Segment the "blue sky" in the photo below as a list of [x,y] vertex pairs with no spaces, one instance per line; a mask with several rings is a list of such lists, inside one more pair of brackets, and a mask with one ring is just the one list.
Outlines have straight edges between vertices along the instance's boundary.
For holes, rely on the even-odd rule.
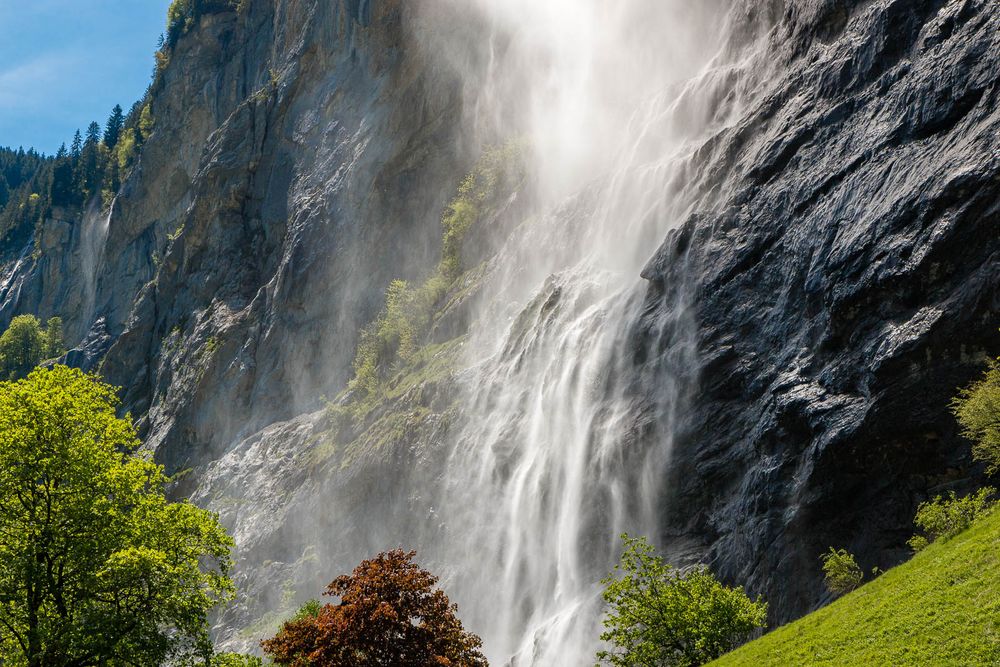
[[69,143],[76,128],[84,130],[91,120],[96,120],[103,126],[113,106],[118,102],[127,111],[143,93],[150,80],[157,39],[164,30],[166,10],[171,0],[0,0],[0,146],[30,146],[47,153],[54,153],[62,142]]

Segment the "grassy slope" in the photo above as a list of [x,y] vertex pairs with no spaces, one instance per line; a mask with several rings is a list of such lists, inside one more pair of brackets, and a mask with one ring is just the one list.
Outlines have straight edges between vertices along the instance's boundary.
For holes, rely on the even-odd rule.
[[1000,664],[1000,511],[996,511],[957,537],[943,543],[932,544],[912,560],[889,571],[873,581],[824,608],[768,634],[711,664],[722,665],[981,665]]

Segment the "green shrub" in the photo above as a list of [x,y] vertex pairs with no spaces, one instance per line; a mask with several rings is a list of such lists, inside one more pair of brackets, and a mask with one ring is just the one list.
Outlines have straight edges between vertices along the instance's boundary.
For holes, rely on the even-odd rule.
[[822,556],[825,585],[830,592],[838,596],[843,595],[856,589],[862,582],[863,574],[853,555],[844,549],[836,550],[831,547],[829,551]]
[[219,653],[211,657],[211,667],[264,667],[264,663],[262,659],[258,657],[243,654],[231,653]]
[[323,605],[319,600],[311,599],[304,603],[289,620],[288,622],[292,623],[311,618],[315,618],[319,616],[322,609]]
[[606,586],[603,596],[610,608],[603,623],[606,630],[600,638],[612,648],[599,651],[596,657],[601,663],[617,667],[701,665],[717,658],[739,645],[756,629],[765,627],[767,606],[765,602],[751,600],[742,588],[729,588],[720,583],[707,567],[701,566],[685,573],[673,568],[657,555],[645,539],[623,535],[625,551],[614,572],[602,581]]
[[976,459],[986,462],[989,474],[1000,472],[1000,360],[990,360],[986,371],[981,379],[959,392],[958,396],[952,401],[952,409],[963,429],[963,435],[974,441],[973,452]]
[[119,141],[115,148],[116,160],[120,171],[124,173],[131,166],[135,156],[137,147],[135,128],[125,128]]
[[946,540],[960,533],[969,527],[979,518],[990,512],[996,503],[991,497],[997,492],[995,488],[987,487],[965,497],[957,498],[955,493],[951,492],[947,497],[937,496],[934,500],[920,503],[913,523],[925,534],[914,536],[908,543],[916,552],[937,540]]
[[500,147],[487,149],[471,173],[461,182],[456,195],[442,217],[442,240],[441,259],[431,276],[417,287],[403,280],[394,280],[386,290],[385,305],[378,318],[362,331],[353,365],[354,376],[349,387],[361,397],[377,396],[381,384],[403,364],[409,361],[423,343],[432,323],[434,313],[465,270],[462,260],[462,250],[469,231],[519,186],[524,174],[520,160],[521,148],[517,142],[512,142]]
[[172,47],[180,37],[193,27],[202,15],[214,12],[233,10],[243,11],[239,0],[173,0],[167,11],[167,44]]
[[0,380],[16,380],[24,377],[44,360],[57,357],[64,352],[61,319],[57,317],[51,318],[43,331],[40,321],[34,315],[23,315],[13,318],[8,328],[0,337]]

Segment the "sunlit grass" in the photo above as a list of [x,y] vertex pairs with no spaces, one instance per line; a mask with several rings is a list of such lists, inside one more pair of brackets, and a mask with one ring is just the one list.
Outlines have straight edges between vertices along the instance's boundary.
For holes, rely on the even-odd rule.
[[1000,512],[995,512],[951,540],[931,545],[912,559],[826,607],[774,631],[713,663],[719,665],[978,665],[1000,664]]

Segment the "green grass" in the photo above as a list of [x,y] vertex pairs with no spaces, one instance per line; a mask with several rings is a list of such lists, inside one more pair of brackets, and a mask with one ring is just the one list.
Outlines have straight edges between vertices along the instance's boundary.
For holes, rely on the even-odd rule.
[[774,631],[711,664],[720,665],[919,665],[1000,665],[1000,512],[994,512],[951,540],[930,545],[910,561],[895,568],[826,607]]

